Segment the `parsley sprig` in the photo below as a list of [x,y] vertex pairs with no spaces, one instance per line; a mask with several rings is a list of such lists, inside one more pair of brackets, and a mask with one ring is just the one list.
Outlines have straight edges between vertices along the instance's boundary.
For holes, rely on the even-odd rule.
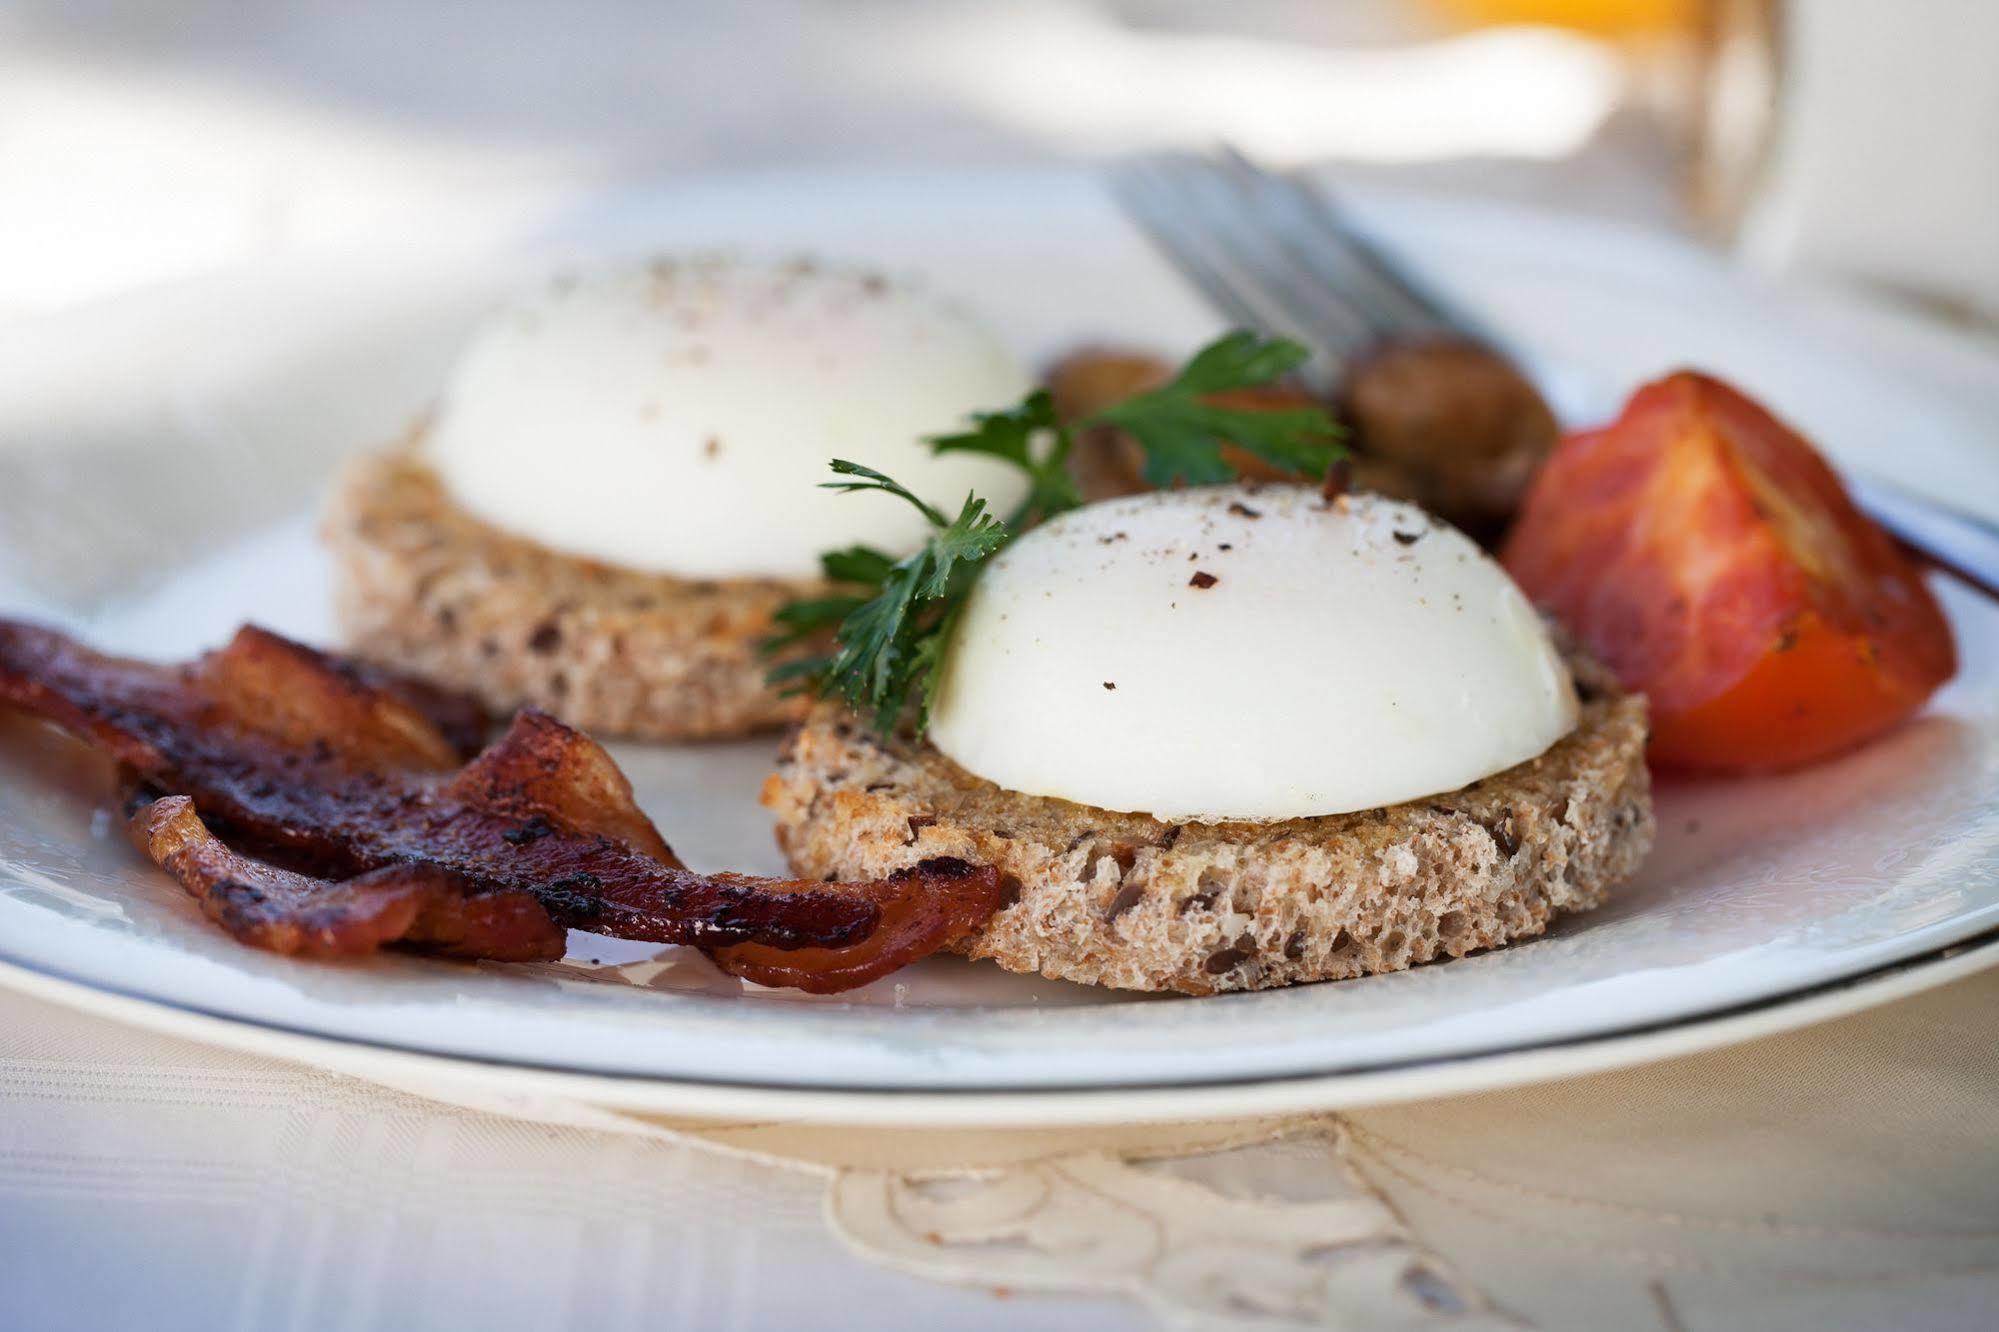
[[938,673],[934,670],[952,619],[967,593],[979,563],[1002,547],[1012,534],[1006,524],[989,513],[984,499],[969,494],[953,520],[883,473],[847,460],[834,460],[832,470],[847,480],[825,483],[827,488],[845,491],[880,490],[916,506],[934,530],[924,545],[899,561],[871,547],[855,546],[821,556],[822,569],[830,580],[873,590],[871,595],[852,594],[790,602],[775,614],[782,631],[765,646],[774,653],[834,630],[835,649],[831,655],[784,662],[768,675],[773,684],[812,681],[819,692],[836,692],[858,712],[874,715],[883,732],[893,728],[913,687],[924,684],[924,716]]
[[1264,339],[1237,330],[1200,349],[1170,382],[1093,414],[1087,424],[1119,428],[1139,442],[1145,455],[1142,474],[1147,484],[1163,489],[1179,483],[1212,484],[1233,480],[1236,473],[1220,452],[1228,442],[1289,473],[1319,477],[1342,455],[1338,428],[1324,409],[1314,406],[1277,409],[1230,407],[1211,402],[1209,396],[1271,384],[1309,359],[1309,349],[1288,339]]
[[832,652],[784,660],[767,676],[774,685],[838,695],[886,736],[902,721],[915,695],[918,734],[928,722],[946,642],[983,563],[1020,531],[1085,502],[1068,465],[1077,428],[1110,427],[1127,433],[1142,449],[1144,479],[1155,487],[1226,482],[1237,474],[1222,453],[1229,443],[1289,473],[1321,475],[1343,455],[1337,427],[1323,408],[1258,409],[1217,404],[1212,396],[1271,384],[1299,366],[1310,353],[1298,343],[1237,331],[1197,351],[1171,381],[1068,424],[1058,420],[1048,391],[1038,390],[1012,408],[973,414],[970,430],[929,440],[935,453],[980,453],[1006,461],[1027,474],[1028,493],[1004,519],[970,493],[953,519],[880,471],[850,461],[834,460],[829,490],[887,492],[921,511],[932,531],[924,545],[900,560],[871,546],[852,546],[820,557],[826,579],[854,591],[790,602],[775,614],[781,630],[764,644],[767,654],[782,656],[831,635]]
[[933,437],[928,442],[937,454],[957,452],[986,454],[1012,463],[1028,474],[1029,491],[1006,521],[1015,531],[1083,503],[1083,498],[1067,463],[1074,444],[1069,429],[1057,418],[1050,393],[1044,389],[1035,391],[1014,408],[972,414],[973,429],[963,433]]

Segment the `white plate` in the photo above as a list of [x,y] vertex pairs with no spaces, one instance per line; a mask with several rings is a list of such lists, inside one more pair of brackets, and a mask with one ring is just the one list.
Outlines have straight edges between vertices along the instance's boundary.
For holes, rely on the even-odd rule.
[[[1134,997],[1007,975],[988,965],[938,958],[848,997],[745,991],[691,952],[573,936],[569,959],[551,966],[466,965],[397,956],[344,966],[289,961],[241,948],[207,925],[175,886],[137,860],[105,816],[102,765],[29,723],[0,718],[0,955],[6,979],[107,1011],[408,1082],[413,1068],[657,1109],[883,1120],[1068,1119],[1221,1112],[1462,1089],[1691,1048],[1875,1000],[1999,956],[1991,947],[1912,970],[1904,965],[1999,928],[1999,611],[1948,587],[1965,669],[1920,720],[1863,753],[1789,777],[1660,787],[1660,846],[1643,874],[1602,911],[1561,922],[1546,939],[1401,975],[1196,1001]],[[380,442],[425,404],[468,321],[506,285],[572,257],[689,245],[800,246],[923,272],[977,304],[1031,357],[1104,335],[1184,348],[1215,325],[1124,226],[1087,176],[1040,173],[747,179],[618,198],[509,253],[482,253],[438,235],[397,255],[172,289],[0,335],[0,608],[61,618],[115,649],[178,656],[218,640],[245,617],[315,639],[327,636],[326,571],[311,538],[310,509],[342,454]],[[1706,364],[1768,398],[1839,456],[1999,514],[1999,457],[1964,405],[1898,382],[1692,249],[1641,233],[1489,207],[1365,196],[1362,209],[1526,348],[1570,403],[1600,402],[1679,362]],[[696,867],[781,868],[755,795],[768,743],[696,748],[617,747],[650,814]]]

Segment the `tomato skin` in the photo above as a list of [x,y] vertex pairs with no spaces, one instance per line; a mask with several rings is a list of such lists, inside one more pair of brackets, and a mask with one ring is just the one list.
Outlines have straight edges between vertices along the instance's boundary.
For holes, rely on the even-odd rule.
[[1537,477],[1502,550],[1502,561],[1532,599],[1552,613],[1629,686],[1650,695],[1653,717],[1652,758],[1663,765],[1729,771],[1787,767],[1825,757],[1880,734],[1909,716],[1957,669],[1951,630],[1920,574],[1889,536],[1856,509],[1837,477],[1805,440],[1745,395],[1709,376],[1683,371],[1639,389],[1613,424],[1565,437]]

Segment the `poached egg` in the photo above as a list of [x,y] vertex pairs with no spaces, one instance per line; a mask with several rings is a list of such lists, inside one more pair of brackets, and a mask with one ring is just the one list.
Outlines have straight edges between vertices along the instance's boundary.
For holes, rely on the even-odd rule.
[[1468,538],[1414,506],[1367,495],[1325,501],[1316,490],[1294,486],[1216,486],[1144,494],[1074,509],[1019,537],[985,567],[954,628],[929,726],[930,741],[963,768],[1010,790],[1173,820],[1274,820],[1363,810],[1450,791],[1539,755],[1576,725],[1578,707],[1572,680],[1541,619],[1506,573]]
[[993,334],[963,310],[926,289],[867,271],[798,260],[772,262],[703,256],[560,280],[487,321],[464,350],[425,438],[426,456],[459,506],[494,525],[552,549],[636,570],[695,578],[817,578],[821,553],[863,541],[901,553],[922,541],[926,522],[912,508],[876,497],[841,497],[818,488],[835,456],[878,467],[938,504],[952,507],[973,488],[1004,511],[1026,492],[1018,470],[977,454],[932,455],[923,438],[961,428],[968,408],[1008,406],[1033,388],[1029,374]]

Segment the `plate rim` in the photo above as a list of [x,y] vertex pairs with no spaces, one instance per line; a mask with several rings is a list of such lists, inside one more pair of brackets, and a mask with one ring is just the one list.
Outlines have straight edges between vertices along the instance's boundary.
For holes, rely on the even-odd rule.
[[517,1109],[568,1103],[636,1115],[673,1114],[705,1119],[768,1118],[790,1122],[889,1128],[982,1128],[1077,1127],[1313,1113],[1477,1093],[1620,1070],[1786,1033],[1854,1014],[1999,967],[1999,926],[1962,941],[1864,972],[1690,1017],[1640,1024],[1610,1033],[1526,1044],[1495,1051],[1279,1076],[1114,1087],[962,1090],[806,1087],[580,1070],[517,1060],[479,1059],[370,1040],[333,1036],[218,1012],[62,975],[0,951],[0,989],[198,1044],[322,1068],[448,1103],[470,1094],[489,1109],[496,1093]]

